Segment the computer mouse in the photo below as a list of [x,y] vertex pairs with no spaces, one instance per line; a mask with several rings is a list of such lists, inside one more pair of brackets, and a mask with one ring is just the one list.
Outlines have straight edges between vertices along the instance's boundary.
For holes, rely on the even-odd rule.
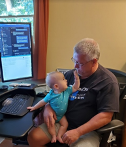
[[44,97],[48,94],[45,92],[40,92],[36,94],[38,95],[36,96],[40,97]]
[[0,85],[0,90],[8,90],[8,86],[6,85],[2,85],[1,87]]
[[7,99],[3,101],[2,105],[5,106],[6,106],[12,103],[13,99],[14,98],[7,98]]

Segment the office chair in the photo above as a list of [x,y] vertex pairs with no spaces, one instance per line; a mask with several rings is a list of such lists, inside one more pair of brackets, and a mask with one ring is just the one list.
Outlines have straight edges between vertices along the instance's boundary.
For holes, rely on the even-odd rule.
[[[120,129],[121,131],[123,130],[119,128],[122,128],[124,126],[123,119],[123,113],[121,113],[122,112],[122,108],[120,113],[121,115],[121,117],[119,114],[115,113],[113,120],[108,124],[105,126],[97,130],[96,131],[101,134],[101,138],[100,145],[99,147],[108,147],[112,145],[106,141],[108,140],[108,139],[111,132],[111,131],[114,132],[116,130]],[[120,88],[120,103],[122,103],[123,98],[126,94],[126,83],[125,83],[121,85]],[[109,70],[115,74],[115,76],[120,77],[125,77],[126,79],[126,73],[113,69],[108,68],[108,70]],[[50,143],[46,146],[49,147],[68,147],[68,145],[64,144],[59,144],[61,143],[55,144],[50,144]],[[27,136],[25,139],[25,142],[22,141],[24,140],[13,140],[13,143],[20,144],[28,144],[26,140]],[[65,69],[60,69],[62,68],[56,70],[64,73],[65,73]],[[66,69],[67,71],[70,69]],[[123,103],[124,105],[124,102]],[[21,141],[23,142],[20,142]]]
[[108,68],[107,69],[113,73],[116,77],[126,77],[126,73],[122,71],[114,69]]
[[[125,109],[126,105],[126,73],[122,71],[114,69],[108,68],[108,70],[110,70],[117,78],[119,82],[120,90],[120,108],[119,113],[114,113],[114,115],[113,119],[117,119],[123,122],[124,124],[126,121],[125,117],[126,115],[126,107]],[[125,137],[125,135],[124,135],[126,132],[125,133],[125,128],[123,127],[121,127],[116,129],[112,132],[117,136],[119,137],[117,138],[123,138],[122,141],[122,145],[123,147],[126,145],[124,145],[126,142],[124,141]]]

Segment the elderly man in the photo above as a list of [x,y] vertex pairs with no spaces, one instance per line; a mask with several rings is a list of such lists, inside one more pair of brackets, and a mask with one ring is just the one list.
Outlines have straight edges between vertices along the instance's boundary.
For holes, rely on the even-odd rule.
[[[68,108],[66,114],[65,114],[69,125],[66,133],[62,137],[63,142],[71,147],[98,147],[100,142],[100,136],[94,131],[97,129],[109,123],[111,120],[114,112],[119,112],[119,89],[118,82],[115,76],[109,71],[98,63],[99,58],[100,54],[99,44],[95,40],[88,38],[86,38],[75,44],[73,56],[71,59],[74,63],[74,67],[77,71],[80,78],[80,87],[78,92],[74,93],[69,97],[69,101]],[[50,140],[50,135],[47,130],[47,127],[54,124],[56,116],[53,110],[47,104],[44,111],[44,118],[46,125],[41,125],[33,130],[29,133],[28,140],[30,147],[42,147],[47,144]],[[68,81],[68,85],[72,85],[74,82],[74,77],[73,70],[66,72],[65,77]],[[60,125],[55,123],[57,133]]]

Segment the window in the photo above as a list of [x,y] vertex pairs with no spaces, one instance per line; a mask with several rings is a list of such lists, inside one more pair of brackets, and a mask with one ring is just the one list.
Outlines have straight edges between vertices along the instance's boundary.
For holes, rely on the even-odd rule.
[[0,22],[31,22],[32,28],[32,35],[33,33],[33,20],[34,10],[34,6],[33,1],[35,0],[0,0]]

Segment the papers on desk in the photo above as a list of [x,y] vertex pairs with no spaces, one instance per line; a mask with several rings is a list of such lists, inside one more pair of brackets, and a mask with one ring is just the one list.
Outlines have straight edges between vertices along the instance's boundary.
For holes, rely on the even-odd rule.
[[35,90],[36,94],[42,92],[49,92],[51,89],[45,84],[47,83],[42,83],[44,84],[40,84],[36,85],[39,86],[35,88]]
[[15,87],[19,85],[18,83],[12,83],[8,85],[11,87]]
[[46,86],[46,83],[41,83],[43,84],[37,84],[38,87],[45,86]]
[[37,94],[41,92],[45,92],[46,86],[44,87],[36,87],[35,90],[36,95]]
[[13,87],[20,86],[24,87],[22,86],[27,87],[31,86],[31,84],[27,83],[12,83],[8,86]]

